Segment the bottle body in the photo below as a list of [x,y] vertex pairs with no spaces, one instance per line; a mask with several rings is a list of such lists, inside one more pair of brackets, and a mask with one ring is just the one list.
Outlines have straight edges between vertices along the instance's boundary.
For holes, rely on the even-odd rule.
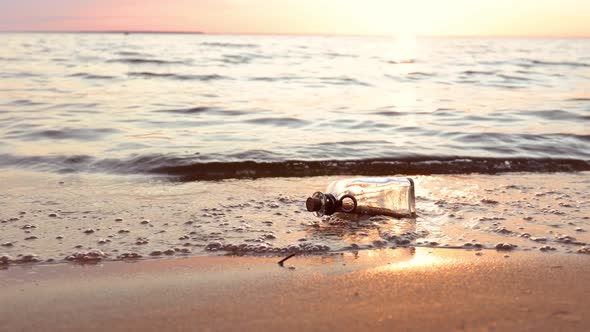
[[[328,215],[337,212],[352,213],[374,215],[385,215],[397,217],[412,217],[416,215],[415,202],[415,192],[413,180],[408,178],[382,177],[367,177],[361,178],[348,179],[335,181],[329,184],[325,193],[316,193],[311,199],[315,199],[318,203],[308,205],[308,211],[315,211],[317,216]],[[319,203],[322,199],[326,200],[324,205]]]

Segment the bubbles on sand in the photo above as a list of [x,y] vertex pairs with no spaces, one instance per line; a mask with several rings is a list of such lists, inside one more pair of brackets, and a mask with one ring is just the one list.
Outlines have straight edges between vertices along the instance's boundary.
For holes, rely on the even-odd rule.
[[304,200],[307,194],[331,181],[334,177],[281,179],[236,180],[182,183],[146,181],[142,179],[122,181],[118,178],[55,176],[49,186],[37,179],[25,185],[7,184],[3,198],[11,203],[0,208],[0,265],[69,261],[81,263],[93,263],[105,260],[130,260],[198,255],[252,255],[319,254],[370,249],[406,247],[453,248],[478,251],[495,250],[505,251],[532,250],[546,252],[588,253],[590,221],[590,192],[586,174],[519,174],[500,175],[415,176],[418,217],[402,219],[380,216],[334,215],[320,219],[304,211]]

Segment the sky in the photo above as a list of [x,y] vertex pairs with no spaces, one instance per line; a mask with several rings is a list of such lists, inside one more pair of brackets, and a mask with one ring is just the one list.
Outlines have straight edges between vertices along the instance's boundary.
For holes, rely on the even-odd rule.
[[448,36],[554,36],[571,37],[590,36],[590,0],[349,0],[0,0],[0,31],[80,31],[84,30],[101,31],[199,31],[207,33],[275,34],[397,35]]

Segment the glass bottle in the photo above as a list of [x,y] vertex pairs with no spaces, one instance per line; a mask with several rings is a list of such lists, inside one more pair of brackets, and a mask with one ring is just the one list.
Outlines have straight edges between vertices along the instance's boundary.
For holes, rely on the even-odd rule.
[[307,199],[306,204],[307,210],[319,217],[336,213],[351,213],[371,215],[382,215],[391,216],[399,218],[408,217],[414,217],[416,214],[415,203],[415,191],[413,179],[407,178],[384,177],[368,177],[364,178],[347,179],[335,181],[329,184],[325,193],[317,192]]

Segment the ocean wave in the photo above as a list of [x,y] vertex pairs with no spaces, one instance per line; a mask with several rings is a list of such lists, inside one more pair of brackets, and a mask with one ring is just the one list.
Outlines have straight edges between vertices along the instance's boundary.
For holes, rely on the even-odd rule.
[[566,111],[562,110],[538,110],[536,111],[524,111],[518,113],[525,113],[526,116],[533,116],[549,120],[559,120],[566,121],[564,120],[575,121],[590,121],[590,115],[580,115],[573,112]]
[[282,75],[280,76],[271,77],[265,76],[258,76],[249,78],[250,81],[273,82],[288,82],[311,83],[318,83],[324,85],[348,85],[367,86],[371,86],[371,84],[351,77],[341,76],[323,77],[301,76]]
[[157,65],[178,64],[186,64],[186,61],[163,60],[159,59],[155,59],[135,58],[121,58],[119,59],[113,59],[107,60],[107,62],[112,63],[138,64],[153,64]]
[[165,113],[172,113],[188,115],[195,115],[208,114],[212,115],[213,114],[219,116],[235,116],[249,114],[253,112],[238,110],[233,110],[215,107],[203,106],[198,106],[194,107],[186,108],[157,110],[154,112]]
[[403,59],[399,60],[387,60],[386,63],[393,64],[412,64],[416,62],[416,60],[414,59]]
[[[590,171],[590,160],[550,158],[505,158],[413,156],[390,159],[330,160],[316,160],[309,161],[297,160],[275,161],[266,162],[249,160],[235,161],[209,161],[203,156],[179,156],[159,154],[137,155],[121,159],[112,158],[100,159],[85,155],[18,156],[7,154],[0,154],[0,167],[16,167],[64,173],[81,172],[98,172],[116,174],[148,174],[168,176],[173,180],[184,181],[229,179],[236,178],[295,177],[349,175],[380,176],[401,174],[410,175],[455,174],[467,174],[471,173],[490,174],[509,172],[569,172]],[[259,155],[267,156],[270,151],[260,151]],[[247,155],[255,155],[256,150]]]
[[199,44],[201,45],[211,47],[232,48],[258,48],[259,46],[255,44],[243,43],[237,43],[217,42],[203,42]]
[[558,66],[579,67],[590,67],[590,64],[586,63],[579,62],[565,61],[552,61],[534,60],[530,60],[530,64],[531,63],[535,65],[550,66]]
[[128,72],[127,75],[129,76],[147,78],[163,78],[179,80],[185,80],[208,81],[225,79],[229,79],[228,77],[216,74],[195,75],[191,74],[182,74],[166,73],[144,72]]
[[26,130],[13,130],[5,133],[4,138],[15,139],[15,138],[26,141],[43,140],[69,140],[90,141],[99,140],[106,136],[119,132],[119,130],[108,128],[63,128],[59,129],[47,129],[34,131]]
[[532,80],[530,79],[525,77],[519,76],[510,75],[502,74],[498,74],[497,77],[501,78],[507,81],[522,81],[527,82]]
[[249,123],[259,125],[269,125],[275,127],[302,127],[307,125],[311,122],[305,120],[289,117],[266,117],[264,118],[259,118],[244,120],[245,123]]
[[36,106],[45,105],[45,103],[39,102],[34,101],[29,99],[16,99],[18,100],[14,100],[7,104],[9,105],[28,106]]
[[350,85],[367,86],[371,86],[371,84],[359,80],[351,77],[343,76],[336,76],[332,77],[319,77],[320,82],[324,84],[341,85]]
[[467,75],[496,75],[497,73],[496,71],[492,71],[474,70],[467,70],[460,73]]
[[223,54],[219,61],[225,64],[229,64],[233,65],[240,64],[248,64],[257,59],[272,59],[272,57],[268,55],[251,53],[241,53],[239,54]]
[[109,79],[113,79],[117,78],[115,76],[105,75],[92,74],[88,73],[85,73],[81,72],[83,73],[77,73],[69,75],[67,76],[72,77],[78,77],[91,80],[99,80],[103,79],[107,80]]
[[116,52],[116,54],[121,56],[128,57],[138,57],[136,56],[145,57],[149,57],[149,55],[144,53],[133,51],[118,51],[120,52]]

